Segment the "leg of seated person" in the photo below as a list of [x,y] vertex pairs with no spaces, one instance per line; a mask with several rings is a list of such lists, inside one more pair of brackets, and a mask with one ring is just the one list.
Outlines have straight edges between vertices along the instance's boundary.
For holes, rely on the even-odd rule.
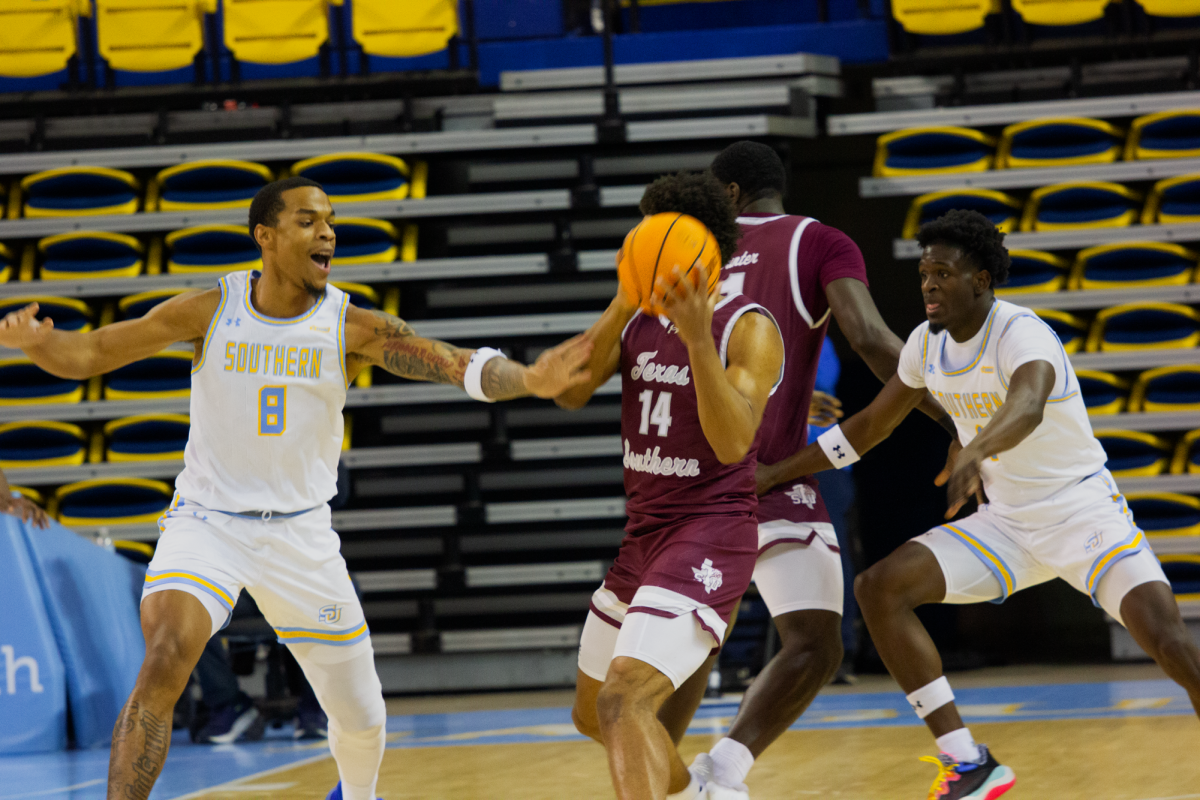
[[213,617],[203,603],[194,596],[184,591],[166,590],[147,595],[141,606],[142,627],[146,645],[146,655],[133,691],[119,716],[114,729],[108,780],[108,799],[143,800],[147,798],[165,762],[171,736],[173,710],[213,630]]

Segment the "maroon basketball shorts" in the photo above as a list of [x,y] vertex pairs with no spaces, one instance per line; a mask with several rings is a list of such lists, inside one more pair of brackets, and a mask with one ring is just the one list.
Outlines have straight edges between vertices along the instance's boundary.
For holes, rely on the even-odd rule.
[[617,558],[599,589],[594,593],[581,642],[579,669],[591,677],[603,682],[611,658],[625,655],[648,663],[664,673],[678,688],[723,641],[731,613],[751,581],[758,549],[758,525],[753,515],[719,516],[696,516],[625,537]]
[[773,617],[800,610],[824,610],[842,614],[844,590],[840,550],[835,532],[815,479],[810,476],[778,487],[759,499],[758,518],[759,555],[754,574],[754,583]]

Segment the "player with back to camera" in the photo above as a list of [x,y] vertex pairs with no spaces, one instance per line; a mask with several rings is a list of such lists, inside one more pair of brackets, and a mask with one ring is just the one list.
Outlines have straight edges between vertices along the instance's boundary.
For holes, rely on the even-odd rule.
[[[840,549],[815,478],[790,479],[777,475],[777,465],[807,445],[807,423],[821,349],[831,314],[851,345],[882,382],[894,376],[903,343],[884,323],[871,297],[862,252],[847,235],[812,218],[786,214],[783,204],[786,170],[776,151],[764,144],[742,140],[729,146],[714,158],[710,171],[724,185],[737,211],[742,236],[735,256],[726,263],[721,290],[727,295],[740,293],[766,307],[778,322],[788,355],[782,382],[764,413],[758,457],[758,557],[753,577],[780,634],[781,648],[749,687],[727,737],[697,758],[696,767],[714,773],[708,795],[722,800],[747,797],[744,780],[755,759],[798,718],[839,668],[842,660],[841,622],[844,592]],[[701,701],[709,670],[701,667],[660,715],[678,742]],[[953,420],[932,397],[926,397],[920,408],[954,436]]]
[[875,646],[915,711],[935,735],[941,755],[923,758],[940,766],[929,800],[992,799],[1004,794],[1016,780],[1012,769],[999,764],[985,746],[976,744],[961,719],[935,647],[913,610],[922,604],[1001,602],[1013,593],[1059,576],[1123,624],[1172,679],[1185,688],[1200,714],[1200,650],[1191,640],[1166,577],[1105,464],[1107,456],[1092,431],[1074,370],[1056,334],[1030,310],[996,299],[992,288],[1008,279],[1009,257],[1001,234],[985,216],[973,211],[952,211],[922,227],[917,239],[923,249],[918,268],[927,318],[907,339],[897,373],[870,405],[780,467],[789,478],[851,463],[886,438],[930,390],[953,416],[964,448],[935,482],[948,485],[949,520],[982,488],[990,501],[971,516],[937,527],[906,543],[857,578],[855,590]]
[[162,534],[147,575],[140,612],[147,652],[134,689],[115,726],[109,770],[108,798],[146,799],[163,766],[171,734],[172,710],[209,638],[224,626],[244,587],[302,667],[328,717],[329,744],[341,779],[329,796],[334,800],[373,800],[385,742],[385,710],[369,632],[343,560],[327,500],[336,494],[336,473],[343,436],[343,408],[349,383],[369,364],[403,377],[460,386],[477,400],[490,401],[528,396],[553,397],[586,379],[590,343],[578,337],[543,353],[532,367],[522,366],[490,348],[470,350],[419,336],[397,316],[357,308],[328,280],[336,242],[334,210],[320,184],[295,176],[266,185],[251,201],[248,228],[262,252],[263,268],[221,277],[219,289],[187,292],[158,305],[141,318],[112,324],[85,334],[57,331],[49,321],[37,321],[35,303],[0,319],[0,346],[20,348],[40,367],[62,378],[85,379],[152,355],[179,341],[195,343],[190,410],[192,424],[174,499],[159,524]]
[[[622,429],[628,521],[619,554],[593,598],[581,639],[573,720],[580,731],[605,745],[614,786],[620,800],[693,800],[706,797],[702,777],[690,774],[656,714],[666,699],[720,646],[731,612],[749,583],[757,551],[754,472],[760,420],[784,364],[784,348],[776,324],[764,308],[736,294],[723,300],[706,292],[709,275],[691,249],[680,269],[669,246],[663,247],[655,237],[649,243],[661,263],[656,287],[663,295],[663,317],[643,312],[621,291],[586,336],[593,342],[589,380],[556,399],[562,407],[579,408],[619,369],[622,380]],[[714,269],[733,254],[739,232],[724,187],[709,175],[680,175],[660,178],[648,187],[640,205],[643,214],[677,218],[685,214],[702,222],[715,239]],[[636,240],[647,220],[628,235],[620,259],[650,248]],[[699,289],[681,275],[690,267],[699,272]]]

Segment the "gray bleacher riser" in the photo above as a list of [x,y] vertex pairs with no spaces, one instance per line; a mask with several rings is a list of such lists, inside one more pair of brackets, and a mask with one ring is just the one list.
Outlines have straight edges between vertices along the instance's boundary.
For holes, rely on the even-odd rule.
[[[1185,243],[1200,241],[1200,223],[1135,225],[1126,227],[1081,229],[1006,234],[1004,245],[1011,249],[1056,250],[1075,250],[1102,244],[1145,241]],[[896,259],[920,259],[921,250],[915,239],[894,239],[893,244],[893,253]]]
[[[593,174],[599,178],[633,175],[658,175],[681,171],[696,171],[706,169],[719,151],[708,150],[692,153],[674,153],[597,157],[592,159]],[[556,180],[578,178],[581,172],[578,159],[545,161],[520,161],[493,163],[467,163],[467,180],[470,184],[512,182],[530,180]]]
[[603,561],[584,561],[529,564],[510,564],[490,566],[468,566],[464,574],[467,588],[527,586],[568,583],[600,582],[609,564]]
[[[418,693],[472,690],[566,687],[574,684],[577,670],[577,647],[552,650],[449,653],[377,656],[376,667],[385,693]],[[563,733],[567,732],[573,726],[563,725]]]
[[1186,284],[1177,286],[1135,287],[1120,289],[1044,292],[1032,292],[1000,295],[1003,300],[1032,308],[1071,310],[1100,309],[1128,302],[1168,302],[1186,304],[1200,304],[1200,284]]

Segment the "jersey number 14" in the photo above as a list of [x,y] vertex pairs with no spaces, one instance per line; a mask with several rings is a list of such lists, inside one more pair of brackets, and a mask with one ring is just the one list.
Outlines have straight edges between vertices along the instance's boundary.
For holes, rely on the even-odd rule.
[[660,392],[656,403],[653,402],[654,392],[649,389],[639,394],[638,398],[642,405],[639,431],[640,435],[648,435],[651,424],[657,426],[657,436],[666,437],[672,422],[671,411],[671,393],[666,391]]

